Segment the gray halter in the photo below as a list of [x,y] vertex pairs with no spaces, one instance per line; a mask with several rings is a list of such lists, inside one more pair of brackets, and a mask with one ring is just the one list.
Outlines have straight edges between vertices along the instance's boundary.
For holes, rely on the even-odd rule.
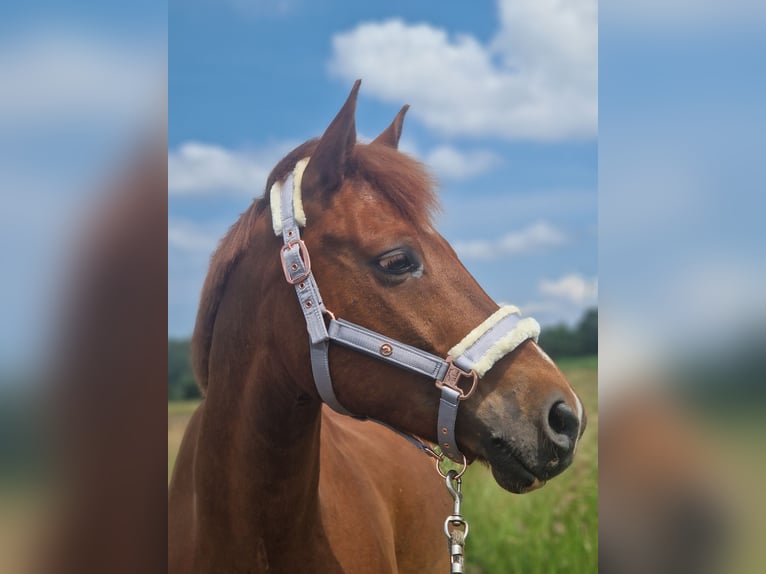
[[[441,391],[438,415],[437,433],[440,449],[452,460],[465,463],[465,457],[458,449],[455,436],[455,425],[459,404],[473,393],[478,381],[493,364],[527,339],[538,340],[539,326],[533,318],[520,319],[517,308],[508,306],[500,309],[470,333],[452,349],[446,360],[350,322],[336,317],[326,309],[312,272],[308,249],[300,237],[299,226],[305,226],[300,186],[303,171],[308,163],[307,157],[297,163],[292,175],[293,185],[289,185],[290,176],[284,181],[277,181],[271,189],[272,218],[275,234],[282,235],[283,243],[280,253],[285,278],[295,289],[306,323],[309,336],[312,371],[317,390],[322,400],[337,412],[364,420],[375,420],[355,415],[342,406],[335,395],[329,368],[329,343],[333,342],[396,366],[432,379]],[[432,455],[434,451],[413,437],[402,433],[380,421],[375,421],[399,433],[420,449]],[[460,385],[461,379],[466,379],[467,392]]]

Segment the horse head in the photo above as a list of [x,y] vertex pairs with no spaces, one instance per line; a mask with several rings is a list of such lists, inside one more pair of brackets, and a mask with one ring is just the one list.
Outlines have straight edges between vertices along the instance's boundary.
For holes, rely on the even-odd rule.
[[[279,162],[268,179],[266,196],[258,203],[259,215],[274,209],[267,192],[293,172],[299,181],[301,234],[311,258],[311,268],[327,311],[435,356],[446,357],[454,346],[499,309],[460,262],[454,250],[432,225],[431,215],[437,204],[431,179],[420,164],[397,149],[406,106],[383,133],[368,145],[356,142],[355,115],[359,81],[321,138],[304,143]],[[582,404],[558,368],[531,337],[524,337],[511,351],[494,358],[470,397],[461,401],[454,429],[458,449],[471,461],[487,462],[500,486],[515,493],[535,489],[569,466],[586,423]],[[441,393],[432,380],[340,345],[329,344],[329,369],[337,402],[353,414],[379,420],[398,430],[438,444],[437,422]],[[302,402],[315,405],[320,401],[312,373],[305,321],[291,285],[285,283],[278,257],[282,244],[269,227],[268,216],[253,221],[253,240],[267,259],[247,279],[261,286],[252,289],[253,296],[261,298],[260,330],[266,322],[275,326],[258,341],[269,349],[272,363],[279,364]]]

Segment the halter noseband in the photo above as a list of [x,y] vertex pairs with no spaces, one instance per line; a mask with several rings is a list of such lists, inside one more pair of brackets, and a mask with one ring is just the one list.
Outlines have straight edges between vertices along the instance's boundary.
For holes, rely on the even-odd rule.
[[[308,249],[300,238],[299,227],[307,224],[301,196],[301,179],[310,158],[305,158],[297,162],[292,173],[283,180],[275,182],[270,191],[273,230],[277,236],[281,235],[284,243],[279,251],[285,278],[295,289],[306,323],[309,335],[312,370],[316,387],[321,399],[337,412],[364,420],[368,417],[354,415],[342,406],[335,395],[329,368],[329,345],[331,341],[409,371],[430,377],[441,392],[438,415],[437,434],[440,448],[449,458],[457,462],[465,458],[456,445],[455,426],[459,404],[473,393],[480,378],[500,359],[512,351],[528,338],[537,341],[540,330],[539,324],[532,318],[520,319],[518,308],[511,306],[503,306],[475,328],[450,350],[446,360],[350,322],[336,317],[325,308],[312,272]],[[392,429],[429,454],[434,454],[431,449],[413,437]],[[459,384],[463,378],[468,382],[462,386]],[[375,421],[391,429],[386,423]],[[289,181],[291,177],[293,181],[292,190]]]

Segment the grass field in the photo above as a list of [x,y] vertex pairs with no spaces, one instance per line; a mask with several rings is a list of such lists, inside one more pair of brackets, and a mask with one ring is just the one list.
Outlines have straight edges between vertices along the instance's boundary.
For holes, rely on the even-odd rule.
[[[558,363],[581,398],[588,415],[588,425],[572,467],[538,491],[523,495],[512,495],[500,489],[487,469],[478,465],[469,469],[463,481],[463,514],[471,526],[466,545],[467,574],[563,574],[597,573],[598,528],[597,451],[598,416],[597,409],[597,358],[585,358],[562,360]],[[186,423],[197,404],[193,402],[170,403],[168,407],[168,472],[170,476]]]
[[499,489],[487,468],[474,465],[466,474],[463,485],[464,498],[463,513],[471,526],[466,545],[467,574],[513,574],[594,573],[598,571],[598,463],[597,362],[595,358],[561,360],[557,362],[581,398],[588,416],[588,426],[571,467],[543,488],[524,495],[513,495]]

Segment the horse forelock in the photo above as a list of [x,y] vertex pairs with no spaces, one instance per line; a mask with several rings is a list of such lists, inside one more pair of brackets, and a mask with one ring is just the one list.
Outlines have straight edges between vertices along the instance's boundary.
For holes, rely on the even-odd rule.
[[385,199],[389,201],[405,218],[417,225],[429,224],[434,211],[439,208],[439,202],[434,190],[434,182],[422,164],[415,159],[392,148],[377,144],[357,144],[350,160],[346,176],[365,181]]
[[[202,290],[192,342],[192,364],[198,384],[204,393],[208,383],[208,362],[217,312],[229,277],[254,239],[256,222],[269,208],[269,192],[274,182],[284,180],[292,171],[298,161],[311,155],[320,140],[314,139],[301,144],[284,157],[272,170],[267,180],[264,194],[252,204],[231,227],[212,256],[209,269]],[[420,227],[430,224],[432,214],[440,207],[434,189],[434,183],[422,164],[415,159],[392,148],[379,144],[357,144],[346,163],[344,179],[353,182],[365,182],[396,208],[405,219]]]

